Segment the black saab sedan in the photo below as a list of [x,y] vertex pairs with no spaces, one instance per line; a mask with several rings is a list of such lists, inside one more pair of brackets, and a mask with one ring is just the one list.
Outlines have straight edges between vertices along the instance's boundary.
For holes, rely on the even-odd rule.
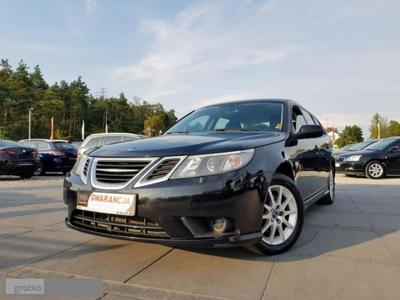
[[177,246],[216,246],[244,245],[266,254],[276,254],[287,250],[295,243],[303,227],[304,209],[313,203],[330,204],[335,200],[335,170],[329,138],[316,118],[297,103],[289,100],[247,100],[214,105],[196,110],[184,117],[163,135],[159,137],[106,146],[83,154],[64,181],[64,200],[68,207],[67,225],[79,231],[104,236],[138,241],[162,243]]
[[31,178],[37,169],[39,164],[38,152],[34,148],[24,147],[17,143],[12,141],[6,140],[0,140],[0,175],[12,175],[19,176],[22,178]]
[[379,179],[388,176],[400,176],[400,137],[394,137],[392,138],[387,138],[374,143],[360,151],[351,153],[352,154],[345,157],[341,165],[344,170],[346,175],[354,176],[366,176],[373,179]]

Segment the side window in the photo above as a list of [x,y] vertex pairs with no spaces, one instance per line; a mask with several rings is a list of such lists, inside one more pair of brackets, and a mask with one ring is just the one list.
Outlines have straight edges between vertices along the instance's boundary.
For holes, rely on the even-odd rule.
[[106,145],[120,142],[122,141],[122,137],[120,136],[105,136],[107,137],[103,137],[101,144],[102,145]]
[[298,133],[300,129],[303,125],[307,125],[307,123],[301,111],[298,107],[293,107],[292,114],[292,123],[293,131],[294,133]]
[[35,141],[36,147],[34,148],[36,148],[40,151],[45,151],[50,150],[50,146],[45,142],[37,141],[36,143]]
[[301,110],[301,111],[308,125],[317,125],[311,115],[306,111],[302,109]]
[[101,137],[95,137],[91,139],[82,147],[89,149],[97,147],[99,144]]

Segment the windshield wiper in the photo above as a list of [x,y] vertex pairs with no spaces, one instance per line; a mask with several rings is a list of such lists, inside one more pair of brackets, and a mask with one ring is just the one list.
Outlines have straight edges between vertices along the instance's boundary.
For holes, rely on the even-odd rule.
[[218,129],[213,130],[219,132],[230,131],[250,131],[250,130],[242,128],[227,128],[223,129],[222,128]]
[[191,132],[187,131],[177,131],[173,132],[168,132],[165,134],[188,134]]

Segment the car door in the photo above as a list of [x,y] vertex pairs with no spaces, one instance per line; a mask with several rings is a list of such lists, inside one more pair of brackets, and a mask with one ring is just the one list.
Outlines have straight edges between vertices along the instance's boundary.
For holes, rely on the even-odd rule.
[[387,173],[390,175],[400,175],[400,141],[397,141],[397,142],[391,145],[387,151],[386,158],[387,163],[388,167]]
[[[323,191],[327,190],[328,186],[328,178],[331,165],[331,148],[329,135],[325,134],[320,137],[312,138],[315,144],[314,149],[314,160],[313,165],[315,169],[318,183],[318,187],[316,187],[319,191]],[[306,121],[308,125],[317,125],[322,126],[318,120],[305,109],[301,108],[302,112],[305,117]]]
[[[311,198],[319,192],[320,188],[320,182],[318,182],[318,174],[316,161],[316,150],[315,148],[317,144],[314,138],[308,139],[298,139],[297,145],[292,149],[291,154],[296,170],[296,179],[295,177],[296,184],[305,201]],[[302,126],[308,124],[301,110],[298,106],[293,106],[291,116],[292,132],[295,136]]]

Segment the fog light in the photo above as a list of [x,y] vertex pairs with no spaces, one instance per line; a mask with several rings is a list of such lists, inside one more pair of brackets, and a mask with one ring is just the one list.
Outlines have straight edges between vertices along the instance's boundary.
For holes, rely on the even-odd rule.
[[228,226],[228,220],[224,218],[216,218],[211,221],[211,225],[213,230],[216,235],[220,235],[224,233],[226,230]]

